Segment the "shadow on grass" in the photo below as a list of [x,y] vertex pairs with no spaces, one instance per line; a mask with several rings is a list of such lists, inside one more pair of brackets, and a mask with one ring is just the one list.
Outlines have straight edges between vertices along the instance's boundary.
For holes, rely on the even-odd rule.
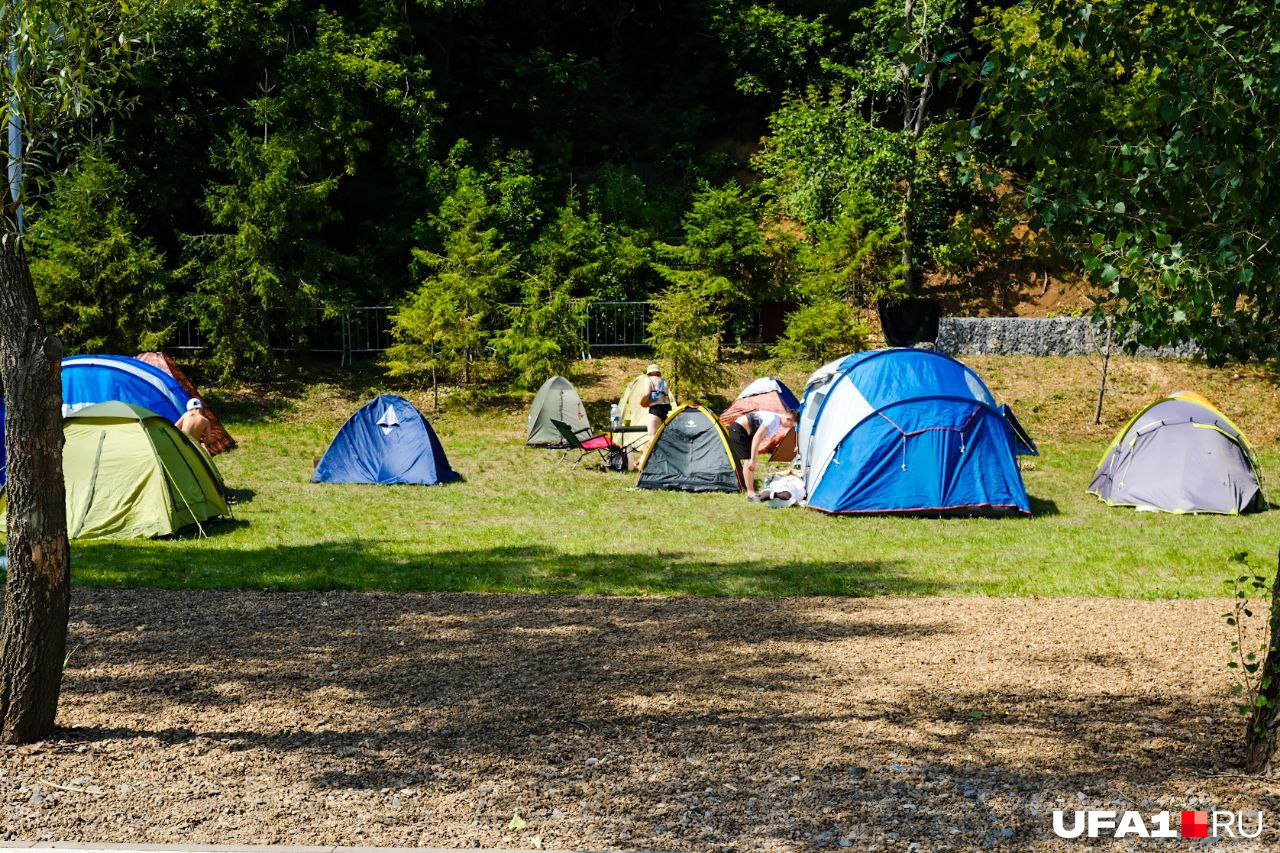
[[545,546],[503,546],[441,552],[424,557],[399,557],[357,540],[299,546],[194,548],[182,551],[146,543],[120,542],[87,543],[77,547],[73,563],[76,583],[82,586],[286,590],[482,591],[572,594],[742,595],[750,596],[836,595],[841,596],[944,594],[951,587],[944,581],[913,576],[906,571],[907,562],[892,560],[840,561],[768,557],[751,560],[693,558],[676,550],[645,553],[571,553]]
[[1062,514],[1056,501],[1046,498],[1037,497],[1033,495],[1029,495],[1029,501],[1032,517],[1044,517],[1057,516]]

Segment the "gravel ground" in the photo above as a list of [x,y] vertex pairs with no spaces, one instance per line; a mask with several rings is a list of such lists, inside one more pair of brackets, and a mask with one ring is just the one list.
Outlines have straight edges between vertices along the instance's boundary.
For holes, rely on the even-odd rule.
[[911,849],[1062,848],[1049,832],[1052,808],[1265,809],[1270,820],[1263,846],[1276,847],[1277,786],[1232,775],[1241,728],[1230,707],[1224,601],[1171,601],[903,598],[751,600],[77,590],[58,740],[32,747],[0,748],[0,839],[686,850]]

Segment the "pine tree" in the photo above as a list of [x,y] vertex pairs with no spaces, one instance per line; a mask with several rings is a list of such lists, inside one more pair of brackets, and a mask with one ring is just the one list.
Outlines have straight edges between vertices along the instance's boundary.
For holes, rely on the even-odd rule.
[[587,300],[575,299],[568,285],[548,286],[542,278],[532,277],[526,282],[524,302],[508,309],[511,324],[495,338],[495,349],[504,360],[517,386],[528,389],[537,388],[548,376],[566,374],[571,364],[586,348],[583,331],[586,318]]
[[716,311],[711,298],[692,287],[675,285],[663,292],[654,302],[654,312],[650,323],[648,340],[659,360],[670,364],[669,374],[672,387],[682,399],[691,399],[722,387],[729,378],[719,359],[720,338],[724,317]]
[[429,273],[418,288],[392,317],[394,344],[387,352],[387,363],[393,376],[431,374],[433,391],[438,396],[438,380],[440,372],[455,374],[463,384],[471,384],[476,363],[485,359],[501,303],[514,290],[514,269],[518,260],[506,244],[499,242],[497,229],[487,225],[492,210],[481,187],[465,179],[443,204],[433,223],[444,235],[442,252],[414,249],[414,259]]
[[32,276],[50,328],[72,350],[128,353],[159,348],[172,329],[168,295],[174,279],[165,268],[164,258],[151,241],[140,234],[136,217],[121,203],[128,183],[120,167],[94,148],[85,152],[76,168],[58,178],[47,209],[41,215],[29,236]]

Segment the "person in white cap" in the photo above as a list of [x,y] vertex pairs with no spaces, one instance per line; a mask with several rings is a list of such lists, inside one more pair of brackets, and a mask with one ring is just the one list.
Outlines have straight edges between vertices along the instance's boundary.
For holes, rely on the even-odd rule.
[[210,422],[203,412],[202,402],[196,398],[190,398],[186,405],[186,411],[175,424],[176,427],[198,443],[203,444],[210,431]]
[[648,436],[651,441],[658,429],[670,414],[672,407],[672,402],[667,383],[662,377],[660,367],[655,364],[651,364],[646,368],[647,382],[647,390],[641,401],[641,405],[647,408],[649,413],[648,424]]

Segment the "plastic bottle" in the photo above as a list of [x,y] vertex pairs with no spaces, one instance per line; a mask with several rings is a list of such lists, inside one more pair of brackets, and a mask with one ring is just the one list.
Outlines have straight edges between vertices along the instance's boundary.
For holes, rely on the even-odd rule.
[[610,410],[610,418],[612,427],[616,429],[621,425],[621,412],[618,403],[612,403]]

